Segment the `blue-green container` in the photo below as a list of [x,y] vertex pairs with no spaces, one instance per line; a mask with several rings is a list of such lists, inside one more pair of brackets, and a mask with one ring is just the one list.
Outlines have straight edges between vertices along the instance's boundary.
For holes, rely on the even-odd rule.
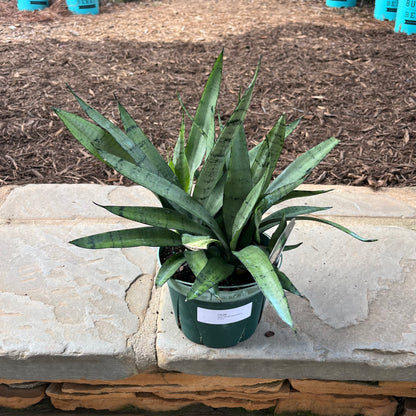
[[99,0],[66,0],[68,8],[73,14],[98,14],[99,12]]
[[416,33],[416,0],[399,0],[396,17],[395,29],[394,27],[395,32],[403,32],[407,34],[411,34]]
[[230,291],[230,287],[219,287],[219,299],[215,298],[211,293],[207,292],[195,299],[187,301],[186,298],[192,284],[170,278],[168,284],[173,308],[177,324],[185,336],[193,342],[213,348],[224,348],[233,346],[247,339],[253,335],[260,321],[265,303],[265,297],[256,283],[237,286]]
[[394,21],[396,18],[398,2],[398,0],[376,0],[375,2],[374,17],[378,20],[384,21],[385,20]]
[[343,8],[348,8],[355,7],[356,5],[356,0],[326,0],[326,5],[330,7]]
[[17,2],[18,10],[21,11],[28,11],[26,10],[32,11],[37,10],[41,10],[49,6],[48,0],[18,0]]

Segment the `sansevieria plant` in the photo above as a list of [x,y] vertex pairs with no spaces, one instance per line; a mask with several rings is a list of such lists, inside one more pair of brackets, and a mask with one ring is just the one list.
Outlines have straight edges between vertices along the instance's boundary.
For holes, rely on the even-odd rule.
[[[133,206],[102,206],[115,215],[148,225],[144,227],[107,232],[80,238],[70,242],[77,246],[91,249],[131,247],[135,246],[176,247],[176,252],[161,267],[156,278],[156,285],[160,286],[167,282],[181,266],[187,264],[195,276],[193,284],[186,297],[189,301],[210,290],[216,297],[218,285],[238,271],[248,271],[281,319],[293,328],[293,324],[284,290],[299,294],[286,275],[269,258],[277,242],[282,246],[281,236],[290,220],[312,220],[333,226],[362,241],[367,241],[346,228],[322,218],[309,216],[309,214],[327,209],[313,206],[292,206],[279,209],[267,216],[267,210],[282,202],[325,192],[296,190],[308,177],[312,170],[337,145],[338,140],[332,137],[322,142],[297,158],[273,180],[273,174],[286,137],[295,129],[299,121],[286,125],[285,116],[281,116],[262,142],[248,151],[243,123],[251,100],[259,66],[247,89],[241,97],[227,122],[216,125],[216,111],[222,73],[223,54],[221,53],[214,64],[195,115],[191,116],[182,104],[183,111],[191,121],[191,127],[186,140],[184,115],[172,158],[166,162],[122,105],[118,102],[123,131],[73,93],[80,106],[94,123],[76,115],[56,108],[56,113],[74,136],[95,156],[129,179],[153,192],[160,200],[161,207]],[[269,232],[269,244],[263,244],[262,234]],[[296,248],[287,245],[284,250]]]

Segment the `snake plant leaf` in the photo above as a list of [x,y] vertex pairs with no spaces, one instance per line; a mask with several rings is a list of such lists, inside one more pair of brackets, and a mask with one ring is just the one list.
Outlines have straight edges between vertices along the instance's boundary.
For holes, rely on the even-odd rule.
[[302,117],[298,118],[300,119],[295,120],[295,121],[288,124],[285,128],[285,138],[286,138],[297,128],[299,124],[302,119]]
[[297,296],[302,297],[301,293],[298,290],[295,286],[286,275],[287,274],[283,273],[280,269],[274,268],[275,273],[276,273],[283,288],[285,290]]
[[258,66],[252,80],[220,134],[211,152],[205,162],[196,183],[193,195],[195,199],[205,206],[207,206],[207,201],[212,190],[216,185],[222,174],[222,170],[229,152],[231,142],[243,123],[251,100],[253,91],[259,68]]
[[234,219],[241,206],[252,188],[252,180],[249,161],[248,152],[243,126],[241,125],[237,134],[232,141],[230,159],[224,190],[223,199],[223,217],[226,231],[229,238],[232,239],[232,231]]
[[209,291],[211,295],[212,296],[218,300],[221,301],[220,295],[219,288],[218,284],[209,289]]
[[266,297],[274,308],[281,319],[293,329],[293,323],[287,300],[281,283],[274,269],[267,256],[260,247],[252,245],[233,253],[243,264],[251,274]]
[[145,224],[157,227],[176,230],[183,232],[199,234],[210,235],[211,231],[210,229],[194,221],[187,216],[183,215],[172,209],[155,207],[119,206],[107,206],[97,204],[97,205],[118,216]]
[[332,137],[315,146],[304,153],[297,158],[282,172],[279,175],[268,187],[267,192],[269,194],[284,185],[298,181],[301,178],[306,178],[311,172],[328,154],[339,142],[339,140],[333,137]]
[[[249,151],[250,161],[250,165],[252,169],[252,174],[253,172],[253,165],[259,151],[263,148],[264,144],[264,141],[255,146]],[[298,118],[300,119],[294,121],[286,126],[285,129],[285,133],[284,138],[286,139],[296,128],[299,124],[302,118]],[[276,124],[269,133],[269,135],[273,133],[274,128],[280,124],[280,119],[279,119]],[[280,157],[280,153],[279,152],[279,156],[274,164],[275,165]],[[267,135],[266,137],[266,142],[267,140]],[[255,176],[253,173],[253,178]],[[259,174],[256,175],[260,176]],[[262,150],[265,151],[265,149]],[[255,183],[254,179],[253,180]]]
[[[269,244],[268,247],[270,251],[272,251],[278,240],[280,236],[281,236],[287,225],[287,219],[284,213],[278,224],[278,226],[270,238]],[[285,242],[286,241],[282,242],[285,243]]]
[[269,143],[270,159],[268,163],[267,180],[267,185],[272,178],[274,170],[279,160],[283,146],[286,136],[286,119],[283,114],[268,134],[266,143]]
[[233,223],[232,232],[232,238],[230,244],[231,250],[235,250],[237,246],[241,233],[244,227],[247,223],[251,216],[261,195],[263,189],[265,177],[262,178],[264,179],[260,181],[254,186],[245,199],[236,215]]
[[299,217],[296,219],[300,220],[304,220],[313,221],[329,225],[340,230],[357,239],[363,242],[374,242],[378,240],[376,239],[367,239],[360,236],[354,232],[343,226],[332,221],[321,218],[314,217],[310,217],[302,216],[304,217]]
[[298,198],[308,197],[322,194],[333,191],[333,189],[330,189],[326,190],[318,190],[314,191],[304,190],[294,190],[289,193],[285,197],[281,198],[279,202],[282,202],[293,199]]
[[100,127],[77,115],[60,109],[55,108],[54,111],[63,122],[74,137],[94,156],[100,160],[103,161],[97,149],[102,149],[108,152],[131,162],[135,161],[115,140],[110,134]]
[[187,262],[190,268],[196,277],[199,274],[206,265],[208,261],[205,251],[185,251],[184,255]]
[[279,210],[271,214],[262,220],[260,224],[260,233],[263,233],[267,230],[275,226],[279,225],[283,217],[289,220],[296,218],[301,215],[305,215],[321,211],[330,209],[332,207],[325,207],[303,206],[290,206]]
[[185,122],[183,117],[180,132],[179,137],[174,150],[173,159],[174,172],[182,188],[188,193],[190,192],[192,184],[191,176],[189,167],[187,159],[185,152]]
[[[260,222],[261,224],[262,214],[263,214],[260,208],[258,207],[256,207],[254,211],[254,213],[251,220],[254,226],[254,241],[256,241],[258,245],[259,244],[261,240],[261,234],[259,230]],[[250,244],[245,244],[248,245]]]
[[165,161],[155,146],[151,142],[136,123],[132,117],[123,106],[117,98],[117,103],[122,123],[127,135],[141,150],[141,151],[155,168],[155,171],[160,173],[165,178],[174,182],[175,182],[175,178]]
[[162,265],[158,273],[155,281],[155,285],[159,287],[161,286],[175,274],[175,273],[186,261],[185,257],[183,253],[176,253],[167,259]]
[[275,189],[270,193],[265,195],[263,199],[259,202],[259,207],[263,214],[270,208],[274,205],[280,202],[291,192],[296,188],[303,183],[306,178],[307,177],[303,177],[292,183],[283,184],[279,187]]
[[210,244],[215,243],[220,243],[218,240],[214,239],[209,236],[198,236],[187,234],[183,234],[182,237],[182,244],[188,249],[192,251],[205,250],[207,249]]
[[225,247],[228,247],[224,234],[214,219],[204,207],[196,201],[180,187],[140,167],[112,155],[106,152],[100,152],[103,159],[124,176],[136,183],[176,204],[196,218],[198,218],[206,224],[214,233]]
[[270,164],[270,145],[268,140],[266,136],[266,139],[262,142],[260,147],[256,147],[256,151],[251,153],[252,157],[255,153],[255,156],[250,163],[252,179],[253,183],[255,184],[268,172]]
[[[101,127],[113,136],[113,137],[126,152],[132,157],[136,164],[158,175],[164,176],[143,151],[143,142],[137,143],[125,133],[117,127],[99,112],[90,106],[83,100],[74,93],[72,89],[68,87],[70,91],[74,96],[86,114]],[[169,180],[176,183],[176,178],[171,171],[172,170],[164,168],[165,173],[169,171]],[[106,150],[104,149],[96,149],[99,150]]]
[[215,128],[215,111],[221,83],[223,60],[223,50],[218,57],[209,76],[194,118],[191,128],[186,148],[186,156],[188,161],[191,179],[195,172],[199,167],[207,151],[211,150],[214,144]]
[[224,174],[213,189],[209,196],[207,200],[207,204],[206,204],[208,212],[213,216],[214,216],[219,212],[222,207],[223,203],[223,199],[225,184],[227,178],[227,174]]
[[196,277],[195,281],[187,295],[187,300],[191,300],[196,298],[225,279],[232,274],[234,270],[234,266],[228,263],[221,257],[211,257],[205,266]]
[[141,228],[126,229],[117,231],[113,231],[92,235],[71,241],[70,243],[79,247],[91,249],[116,248],[120,248],[142,246],[158,247],[171,246],[177,246],[181,244],[181,240],[180,235],[172,231],[155,227],[139,227]]
[[[259,143],[249,150],[249,155],[250,165],[251,169],[253,169],[253,165],[255,160],[256,159],[259,152],[262,149],[263,145],[264,142],[261,142]],[[255,176],[253,175],[252,175],[253,177]],[[252,172],[253,174],[253,171]]]
[[224,129],[224,125],[222,121],[220,113],[219,107],[218,105],[217,117],[219,130],[220,132]]
[[283,250],[284,252],[289,251],[296,249],[302,245],[303,243],[301,242],[296,244],[290,245],[286,245]]

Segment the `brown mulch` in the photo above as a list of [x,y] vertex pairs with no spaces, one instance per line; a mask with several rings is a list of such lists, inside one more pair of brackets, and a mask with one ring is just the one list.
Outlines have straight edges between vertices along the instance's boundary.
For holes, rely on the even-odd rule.
[[359,3],[358,7],[348,10],[330,9],[320,0],[165,0],[155,2],[103,5],[98,16],[76,16],[69,13],[61,0],[42,12],[18,12],[13,1],[0,0],[0,185],[35,183],[114,183],[129,184],[127,180],[91,157],[65,129],[51,109],[57,107],[79,112],[78,107],[65,87],[68,83],[86,100],[110,118],[118,122],[114,92],[131,113],[148,136],[164,155],[171,151],[179,131],[181,115],[177,92],[191,111],[195,109],[211,66],[221,49],[225,48],[224,74],[219,110],[225,121],[236,102],[240,89],[247,85],[261,55],[262,65],[246,127],[250,145],[257,143],[283,111],[291,121],[303,115],[302,124],[287,142],[280,167],[284,166],[300,153],[326,138],[336,136],[342,141],[312,175],[307,182],[318,183],[381,186],[416,186],[416,36],[394,33],[394,22],[379,22],[372,17],[373,5]]

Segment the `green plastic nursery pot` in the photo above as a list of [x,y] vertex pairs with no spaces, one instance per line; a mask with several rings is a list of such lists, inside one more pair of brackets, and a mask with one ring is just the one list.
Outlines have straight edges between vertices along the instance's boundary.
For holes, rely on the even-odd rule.
[[231,347],[249,338],[255,332],[261,317],[265,301],[264,295],[255,283],[232,287],[219,287],[220,300],[208,291],[194,300],[186,301],[186,296],[192,284],[169,278],[168,284],[175,316],[177,324],[187,338],[196,343],[215,348]]

